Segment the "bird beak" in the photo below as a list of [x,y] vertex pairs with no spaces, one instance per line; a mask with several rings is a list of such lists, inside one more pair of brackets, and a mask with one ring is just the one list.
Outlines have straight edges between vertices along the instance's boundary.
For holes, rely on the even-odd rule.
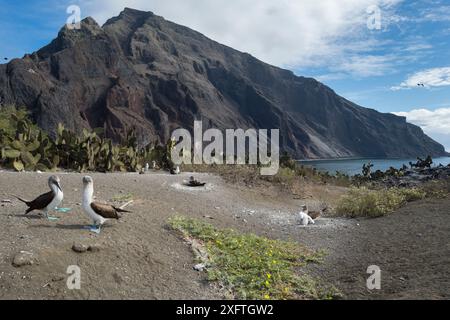
[[56,182],[56,186],[58,187],[61,192],[63,192],[61,187],[59,183],[60,182]]

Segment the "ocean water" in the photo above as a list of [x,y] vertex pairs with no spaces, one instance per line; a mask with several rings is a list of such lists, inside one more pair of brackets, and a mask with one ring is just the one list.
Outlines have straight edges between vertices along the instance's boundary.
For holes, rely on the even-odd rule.
[[[334,174],[338,171],[345,174],[352,175],[361,174],[363,165],[371,162],[374,166],[371,171],[373,172],[377,170],[385,171],[392,167],[399,169],[405,164],[409,167],[409,161],[416,163],[417,159],[337,159],[333,160],[314,160],[298,161],[305,166],[311,166],[321,171],[331,173],[329,174]],[[450,157],[433,158],[433,166],[437,166],[440,164],[447,166],[450,162]]]

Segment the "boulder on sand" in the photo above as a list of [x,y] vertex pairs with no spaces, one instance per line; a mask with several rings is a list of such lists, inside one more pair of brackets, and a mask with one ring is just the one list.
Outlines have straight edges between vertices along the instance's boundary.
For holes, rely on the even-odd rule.
[[33,253],[25,251],[20,251],[19,253],[14,256],[12,264],[15,267],[21,267],[35,264],[36,260],[37,260],[35,255]]

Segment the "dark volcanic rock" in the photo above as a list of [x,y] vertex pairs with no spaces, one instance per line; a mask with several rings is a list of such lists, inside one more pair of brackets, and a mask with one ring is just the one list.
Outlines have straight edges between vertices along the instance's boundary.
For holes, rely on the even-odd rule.
[[165,142],[175,128],[183,127],[192,130],[194,119],[202,119],[205,127],[228,128],[251,128],[280,129],[282,148],[300,158],[321,158],[354,156],[367,157],[394,157],[439,156],[445,154],[443,147],[425,135],[419,127],[406,123],[406,119],[360,107],[336,94],[333,90],[313,79],[295,76],[292,72],[268,65],[249,55],[217,43],[190,29],[170,22],[149,12],[125,9],[119,16],[111,19],[102,28],[91,18],[84,19],[81,30],[63,29],[51,44],[32,54],[0,66],[0,103],[22,105],[28,108],[39,125],[50,132],[54,132],[58,122],[62,122],[70,129],[79,131],[83,128],[104,127],[108,136],[117,139],[129,128],[135,127],[142,144],[157,140]]
[[444,189],[440,191],[445,191],[445,185],[447,185],[450,189],[450,166],[445,167],[440,165],[439,167],[418,169],[418,168],[406,170],[400,175],[391,175],[384,177],[375,183],[381,186],[398,187],[418,187],[428,182],[433,181],[438,181],[447,182],[443,185],[439,185],[440,188],[444,188]]

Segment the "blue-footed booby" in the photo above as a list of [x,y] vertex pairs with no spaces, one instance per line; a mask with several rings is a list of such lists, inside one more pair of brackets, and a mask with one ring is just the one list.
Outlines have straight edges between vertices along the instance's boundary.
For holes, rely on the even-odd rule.
[[64,196],[60,183],[60,178],[57,176],[51,176],[48,180],[48,184],[51,190],[50,192],[43,194],[32,201],[28,201],[21,198],[22,197],[15,196],[17,199],[25,203],[29,207],[25,213],[25,215],[31,212],[36,210],[43,211],[47,219],[51,220],[55,220],[56,218],[49,217],[49,212],[55,210],[63,200]]
[[93,201],[94,189],[94,183],[92,177],[87,176],[83,178],[83,195],[82,206],[86,214],[92,219],[94,224],[91,229],[92,232],[100,233],[101,227],[108,219],[120,219],[121,217],[120,213],[130,213],[130,211],[124,210],[120,208],[115,207],[111,205],[99,203]]

